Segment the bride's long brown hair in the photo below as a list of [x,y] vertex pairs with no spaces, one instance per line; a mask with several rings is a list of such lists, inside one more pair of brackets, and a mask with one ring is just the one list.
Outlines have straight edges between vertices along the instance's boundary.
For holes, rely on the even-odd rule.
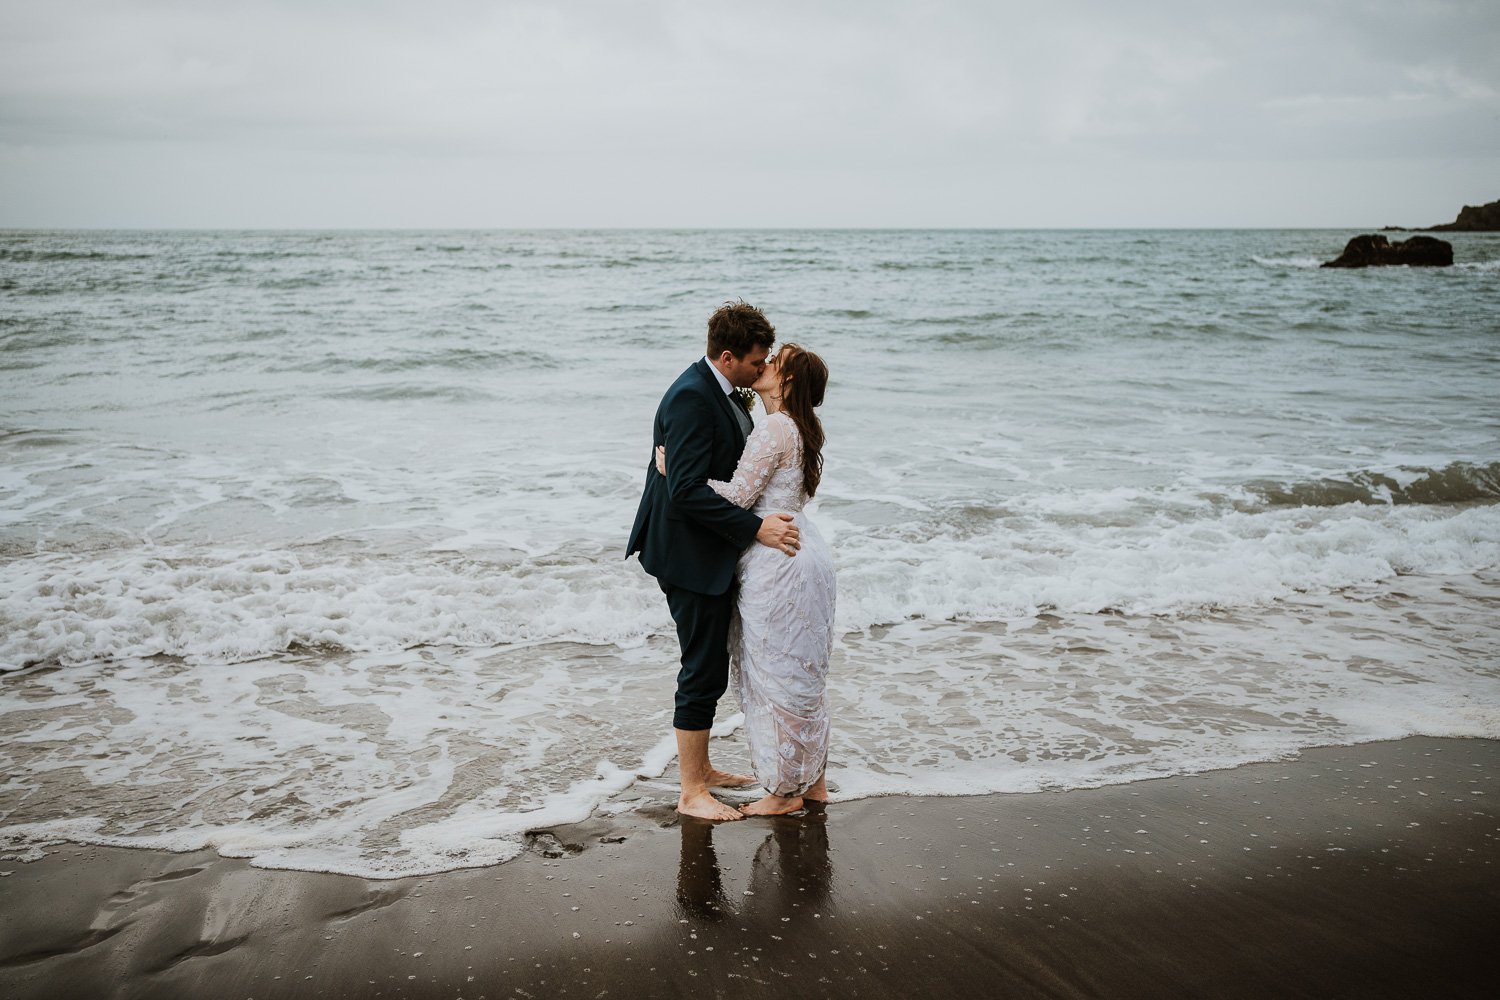
[[803,486],[808,497],[814,496],[822,477],[824,434],[820,421],[814,410],[823,403],[828,378],[828,368],[819,356],[793,343],[784,343],[776,353],[782,400],[782,409],[793,421],[801,434]]

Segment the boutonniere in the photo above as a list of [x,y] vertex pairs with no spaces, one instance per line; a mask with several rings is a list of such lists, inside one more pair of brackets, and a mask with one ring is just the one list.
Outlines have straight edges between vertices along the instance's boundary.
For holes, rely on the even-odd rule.
[[746,387],[740,387],[736,389],[736,394],[738,401],[747,413],[752,411],[758,396],[753,389]]

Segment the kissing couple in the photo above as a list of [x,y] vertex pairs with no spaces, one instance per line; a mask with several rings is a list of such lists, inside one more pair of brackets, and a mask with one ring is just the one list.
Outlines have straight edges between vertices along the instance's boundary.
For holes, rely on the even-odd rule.
[[[835,578],[831,551],[802,509],[819,487],[824,433],[815,409],[822,403],[829,373],[819,356],[788,342],[772,355],[776,331],[760,310],[741,301],[724,304],[709,318],[706,355],[685,370],[662,396],[653,425],[653,453],[627,549],[660,584],[676,626],[681,652],[673,719],[681,781],[677,812],[713,821],[801,810],[805,800],[827,801],[825,771],[830,727],[825,690],[833,637]],[[717,704],[733,671],[754,777],[717,770],[709,762],[708,743]],[[710,787],[734,788],[760,784],[767,795],[737,811],[712,795]],[[761,400],[764,419],[752,424],[748,388]]]

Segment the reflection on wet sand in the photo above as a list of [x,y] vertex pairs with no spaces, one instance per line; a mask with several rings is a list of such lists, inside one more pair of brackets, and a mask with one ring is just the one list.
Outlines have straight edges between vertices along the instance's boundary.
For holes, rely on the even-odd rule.
[[795,815],[764,819],[770,829],[752,857],[748,889],[738,903],[724,892],[721,866],[713,841],[716,824],[685,817],[681,824],[681,848],[676,897],[680,917],[719,922],[734,916],[745,922],[785,924],[787,918],[817,911],[832,897],[826,805],[810,802],[804,810]]

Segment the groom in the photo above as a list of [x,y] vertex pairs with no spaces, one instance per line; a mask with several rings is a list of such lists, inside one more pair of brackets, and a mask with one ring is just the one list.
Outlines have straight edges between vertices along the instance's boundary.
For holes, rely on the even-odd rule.
[[[677,629],[681,654],[673,721],[681,779],[678,812],[711,820],[739,819],[741,814],[710,795],[709,786],[737,787],[752,784],[754,779],[713,769],[708,756],[709,733],[717,702],[728,686],[728,632],[735,605],[735,570],[741,552],[756,541],[794,555],[800,542],[790,514],[774,514],[763,519],[729,502],[707,486],[708,479],[730,481],[753,425],[737,391],[757,381],[776,333],[761,311],[741,301],[724,304],[708,320],[707,355],[688,368],[665,393],[655,415],[652,450],[644,490],[627,549],[627,557],[639,551],[642,567],[659,581]],[[656,445],[666,446],[667,474],[657,473],[654,458]]]

